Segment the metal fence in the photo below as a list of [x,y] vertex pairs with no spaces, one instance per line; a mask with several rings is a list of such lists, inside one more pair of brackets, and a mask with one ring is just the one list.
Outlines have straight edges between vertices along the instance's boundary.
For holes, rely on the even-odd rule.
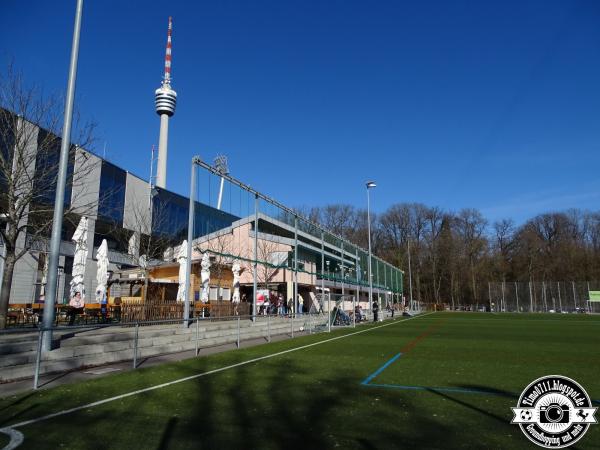
[[[311,334],[331,331],[334,324],[332,315],[323,310],[319,312],[309,312],[302,314],[291,314],[282,319],[278,314],[257,315],[202,318],[190,318],[187,325],[188,333],[187,340],[178,342],[188,344],[187,350],[195,350],[195,356],[199,355],[201,348],[207,347],[206,342],[216,337],[212,331],[210,337],[200,337],[200,328],[207,323],[227,321],[234,324],[235,333],[231,335],[231,328],[228,335],[236,338],[228,343],[235,343],[236,347],[240,348],[240,343],[248,340],[264,338],[267,343],[271,341],[272,336],[279,335],[287,335],[292,338],[297,334]],[[79,335],[89,337],[89,332],[96,330],[113,329],[119,328],[128,330],[126,342],[131,343],[130,347],[132,367],[137,369],[140,360],[139,347],[138,343],[143,327],[161,325],[181,327],[181,318],[170,320],[140,321],[124,324],[120,323],[112,324],[80,325],[54,327],[50,329],[41,327],[37,328],[25,328],[0,330],[0,340],[5,336],[17,334],[37,336],[37,341],[34,370],[32,374],[33,378],[33,388],[38,390],[41,365],[47,361],[57,362],[56,357],[42,351],[42,343],[45,335],[51,331],[59,342],[63,335],[69,338]],[[394,317],[390,314],[383,312],[383,318],[388,319]],[[128,360],[126,358],[108,362],[102,364]],[[281,327],[282,321],[289,321],[288,325]],[[157,356],[164,353],[156,353],[144,357]],[[177,353],[183,350],[175,350],[167,353]],[[260,330],[259,336],[251,331]],[[243,326],[252,321],[253,326]],[[356,326],[356,322],[352,321],[352,326]],[[281,326],[275,327],[276,322]]]
[[211,263],[220,267],[240,267],[241,288],[255,304],[258,289],[272,290],[297,303],[299,295],[304,297],[304,305],[309,308],[318,289],[324,292],[326,288],[336,293],[356,295],[357,299],[364,299],[371,284],[375,295],[385,297],[390,302],[399,302],[403,288],[403,274],[401,270],[357,245],[337,235],[270,197],[255,190],[224,172],[222,168],[212,166],[196,156],[192,162],[192,180],[190,192],[190,224],[188,228],[188,244],[193,246],[190,252],[196,260],[202,255],[209,254]]
[[572,313],[577,312],[600,313],[600,302],[589,302],[589,290],[600,290],[600,282],[594,281],[543,281],[539,282],[488,282],[488,304],[480,304],[479,308],[496,312],[553,312]]

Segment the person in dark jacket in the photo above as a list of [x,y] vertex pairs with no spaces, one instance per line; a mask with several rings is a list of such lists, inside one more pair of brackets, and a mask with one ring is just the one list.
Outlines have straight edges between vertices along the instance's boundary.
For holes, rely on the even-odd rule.
[[377,322],[378,320],[378,316],[379,306],[377,300],[374,300],[373,302],[373,306],[374,322]]

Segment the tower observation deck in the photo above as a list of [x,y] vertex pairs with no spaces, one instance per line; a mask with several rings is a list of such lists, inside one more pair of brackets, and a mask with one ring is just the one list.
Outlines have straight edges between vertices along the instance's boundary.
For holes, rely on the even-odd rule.
[[166,178],[168,147],[168,122],[170,117],[174,115],[177,98],[177,94],[171,87],[171,78],[170,74],[171,68],[171,46],[172,24],[172,18],[169,16],[169,20],[165,61],[165,68],[164,77],[160,88],[155,91],[155,106],[157,114],[160,116],[160,128],[156,182],[157,187],[166,188]]

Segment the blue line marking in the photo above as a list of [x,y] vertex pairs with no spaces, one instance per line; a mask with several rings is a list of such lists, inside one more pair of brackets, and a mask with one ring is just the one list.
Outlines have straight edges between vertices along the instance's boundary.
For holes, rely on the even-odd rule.
[[[375,378],[400,357],[403,353],[398,353],[360,383],[363,385],[373,387],[388,388],[406,390],[421,390],[430,391],[449,392],[464,393],[486,395],[492,395],[518,398],[519,394],[499,392],[455,387],[435,387],[421,386],[403,385],[370,383]],[[600,404],[600,400],[591,399],[591,403]]]
[[396,355],[388,361],[382,366],[364,380],[360,384],[367,385],[390,365],[399,358],[402,354],[403,353],[399,353]]

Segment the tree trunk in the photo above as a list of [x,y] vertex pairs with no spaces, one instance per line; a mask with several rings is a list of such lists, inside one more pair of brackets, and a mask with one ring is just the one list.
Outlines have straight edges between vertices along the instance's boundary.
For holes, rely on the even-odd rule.
[[7,252],[4,263],[2,284],[0,292],[0,329],[6,328],[7,324],[7,317],[9,301],[12,284],[13,274],[16,261],[14,253]]

